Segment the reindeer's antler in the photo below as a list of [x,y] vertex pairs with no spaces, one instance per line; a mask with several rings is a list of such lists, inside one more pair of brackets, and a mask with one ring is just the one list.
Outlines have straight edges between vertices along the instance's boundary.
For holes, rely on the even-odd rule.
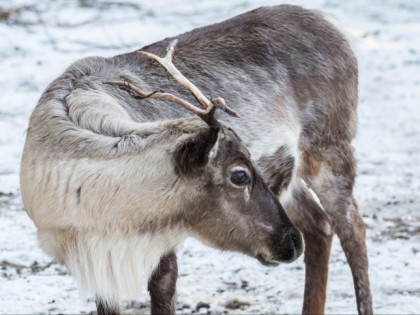
[[172,76],[174,80],[187,90],[193,95],[203,108],[203,109],[198,108],[187,101],[169,93],[159,92],[151,93],[144,91],[137,87],[125,81],[105,81],[104,84],[108,84],[120,86],[120,87],[133,92],[144,98],[161,99],[165,99],[180,105],[200,117],[209,124],[214,124],[215,122],[213,115],[215,109],[215,105],[227,113],[238,118],[238,115],[232,110],[228,108],[223,98],[215,98],[210,101],[194,84],[185,77],[182,74],[175,66],[172,61],[174,50],[178,40],[174,39],[168,46],[166,56],[162,58],[148,52],[140,51],[139,53],[151,59],[156,61]]
[[182,106],[193,113],[199,116],[206,115],[211,110],[203,110],[198,108],[187,101],[180,98],[170,93],[158,92],[148,92],[144,91],[132,84],[126,81],[105,81],[102,83],[107,84],[114,85],[118,86],[123,89],[130,91],[138,95],[143,98],[162,99],[170,101]]

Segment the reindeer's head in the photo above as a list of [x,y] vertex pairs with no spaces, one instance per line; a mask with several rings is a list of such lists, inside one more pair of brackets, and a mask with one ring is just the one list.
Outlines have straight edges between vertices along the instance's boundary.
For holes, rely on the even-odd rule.
[[236,251],[255,257],[262,263],[266,265],[276,265],[281,262],[290,262],[296,259],[302,252],[303,245],[300,234],[290,221],[275,195],[268,188],[261,177],[252,164],[249,153],[233,130],[220,126],[207,128],[178,145],[173,158],[176,171],[187,187],[191,187],[191,192],[185,198],[183,202],[188,226],[194,236],[206,243],[220,249]]
[[272,266],[280,263],[293,261],[303,252],[302,236],[290,221],[275,195],[270,191],[260,175],[253,166],[249,152],[234,131],[216,120],[214,114],[216,106],[234,116],[238,116],[227,107],[223,99],[219,98],[210,101],[187,79],[179,72],[172,62],[172,56],[177,41],[173,41],[169,46],[167,55],[162,58],[146,52],[140,52],[161,64],[175,80],[192,93],[203,108],[198,108],[186,101],[172,94],[160,92],[154,93],[145,92],[127,82],[115,81],[106,83],[116,85],[145,97],[168,100],[177,103],[195,114],[206,122],[207,126],[188,136],[178,144],[173,153],[173,163],[177,174],[182,182],[181,186],[188,188],[181,201],[184,220],[193,236],[217,248],[224,250],[238,251],[256,258],[263,264]]

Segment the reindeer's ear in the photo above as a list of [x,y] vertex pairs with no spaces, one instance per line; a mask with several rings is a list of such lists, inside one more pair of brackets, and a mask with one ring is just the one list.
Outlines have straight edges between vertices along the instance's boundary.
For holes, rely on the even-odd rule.
[[215,146],[218,138],[219,127],[210,127],[202,130],[198,134],[179,144],[174,153],[173,158],[176,174],[181,175],[191,176],[200,174],[200,169],[208,163],[209,159],[210,153]]

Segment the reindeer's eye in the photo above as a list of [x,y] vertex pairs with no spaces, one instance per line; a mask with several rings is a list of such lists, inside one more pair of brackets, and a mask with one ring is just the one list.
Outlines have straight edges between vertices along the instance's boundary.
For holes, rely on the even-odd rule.
[[231,173],[231,180],[234,184],[239,185],[245,185],[249,183],[250,181],[248,174],[243,170],[238,170]]

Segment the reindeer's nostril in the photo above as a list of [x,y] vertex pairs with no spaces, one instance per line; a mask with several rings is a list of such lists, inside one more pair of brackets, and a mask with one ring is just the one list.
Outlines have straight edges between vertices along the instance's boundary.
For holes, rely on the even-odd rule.
[[289,237],[291,238],[288,238],[286,242],[285,247],[288,252],[293,252],[295,249],[295,244],[293,238],[294,237]]
[[287,261],[288,260],[292,259],[294,257],[296,248],[294,239],[293,237],[289,237],[285,243],[285,253],[283,258]]
[[291,241],[292,241],[295,248],[298,249],[301,247],[301,239],[299,235],[294,234],[293,236],[292,234]]

